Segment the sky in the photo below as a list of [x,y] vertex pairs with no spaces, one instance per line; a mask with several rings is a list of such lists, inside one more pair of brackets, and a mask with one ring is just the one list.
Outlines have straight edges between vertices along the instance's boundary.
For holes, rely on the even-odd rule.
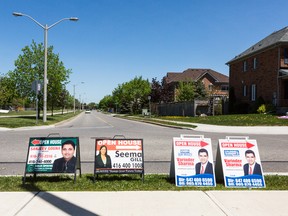
[[238,1],[224,0],[95,0],[0,0],[0,75],[4,75],[10,70],[15,70],[14,62],[22,53],[21,49],[32,44],[32,39],[37,43],[44,43],[44,30],[30,19],[26,17],[16,17],[12,15],[13,11],[29,15],[43,25],[51,25],[63,18],[78,17],[78,22],[64,21],[54,26],[48,30],[48,46],[54,46],[54,53],[58,54],[66,69],[72,70],[67,88],[72,96],[75,88],[75,97],[85,103],[93,102],[98,103],[105,95],[112,95],[113,90],[119,85],[140,76],[150,81],[155,77],[159,82],[169,72],[182,72],[189,68],[195,68],[210,69],[229,76],[229,68],[226,63],[251,46],[270,34],[287,26],[288,22],[287,10],[288,6],[288,0],[244,0]]

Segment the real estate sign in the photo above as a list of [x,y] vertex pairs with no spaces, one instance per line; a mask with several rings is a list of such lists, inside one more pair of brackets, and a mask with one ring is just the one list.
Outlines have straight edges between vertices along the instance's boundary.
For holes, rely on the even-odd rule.
[[186,135],[182,135],[179,137],[173,137],[173,149],[175,173],[175,180],[176,186],[216,186],[213,161],[212,147],[210,138],[205,138],[201,134],[200,136]]
[[219,143],[218,148],[216,165],[218,165],[218,160],[223,171],[223,175],[226,187],[265,187],[265,183],[263,173],[260,157],[258,149],[257,142],[255,139],[249,139],[249,137],[226,137],[226,139],[219,139]]
[[95,174],[108,173],[131,174],[135,173],[144,174],[144,166],[143,143],[143,139],[107,139],[95,138],[95,168],[94,170]]

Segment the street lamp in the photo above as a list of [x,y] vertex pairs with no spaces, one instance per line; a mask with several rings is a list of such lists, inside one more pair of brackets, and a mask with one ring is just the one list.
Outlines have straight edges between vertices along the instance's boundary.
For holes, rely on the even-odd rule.
[[150,100],[151,102],[151,96],[149,94],[148,98],[149,102],[149,115],[151,119],[151,105]]
[[23,16],[27,17],[33,21],[42,28],[44,29],[44,84],[43,103],[43,122],[46,122],[47,120],[47,46],[48,30],[56,25],[61,22],[65,20],[75,21],[79,21],[77,17],[65,18],[62,19],[49,26],[46,24],[47,25],[43,25],[36,20],[32,17],[26,14],[24,14],[17,12],[13,12],[13,15],[18,17],[19,16]]
[[[73,111],[75,115],[75,90],[76,84],[74,84],[73,87],[74,103],[74,104]],[[84,84],[84,82],[79,83],[82,84]]]

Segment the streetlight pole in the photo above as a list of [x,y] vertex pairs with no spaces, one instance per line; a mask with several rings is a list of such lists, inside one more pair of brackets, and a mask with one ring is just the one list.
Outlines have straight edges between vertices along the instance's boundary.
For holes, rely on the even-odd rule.
[[73,111],[75,115],[75,83],[73,86],[73,93],[74,97],[73,95],[74,98]]
[[13,15],[18,17],[19,16],[23,16],[27,17],[33,21],[42,28],[44,29],[44,81],[43,104],[43,122],[46,122],[47,120],[47,86],[48,82],[47,77],[47,47],[48,41],[47,43],[48,35],[48,30],[56,25],[61,22],[65,20],[75,21],[79,21],[77,17],[65,18],[62,19],[49,26],[46,24],[45,26],[40,23],[32,17],[26,14],[24,14],[17,12],[13,12]]
[[[75,90],[76,84],[74,84],[73,87],[73,94],[74,100],[73,111],[75,115],[75,106],[76,102],[75,99],[76,101],[75,97],[76,95],[75,94]],[[84,82],[79,83],[82,84],[84,84]]]
[[151,102],[151,96],[149,94],[148,98],[149,102],[149,115],[151,119],[151,105],[150,100]]

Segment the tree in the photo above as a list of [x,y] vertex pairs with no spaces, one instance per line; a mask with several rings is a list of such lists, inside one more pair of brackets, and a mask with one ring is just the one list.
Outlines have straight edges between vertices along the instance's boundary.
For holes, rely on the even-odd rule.
[[161,101],[166,102],[164,103],[173,102],[174,100],[174,87],[172,83],[167,83],[167,82],[165,78],[162,78],[161,86],[162,84],[161,93]]
[[109,111],[110,109],[113,105],[113,97],[111,95],[108,95],[104,96],[104,98],[100,100],[99,104],[99,108],[104,110]]
[[152,78],[151,89],[151,102],[157,103],[161,102],[162,87],[159,81],[157,81],[157,78]]
[[148,80],[143,80],[141,75],[140,77],[136,77],[130,81],[122,84],[120,85],[115,89],[114,88],[113,94],[114,104],[119,104],[118,108],[120,108],[123,112],[131,110],[129,111],[132,113],[140,113],[142,108],[146,105],[148,104],[148,95],[151,93],[150,84]]
[[7,106],[11,106],[13,101],[12,101],[14,93],[14,90],[13,83],[11,83],[11,80],[6,76],[1,76],[0,79],[0,107],[7,108]]
[[[12,80],[16,92],[19,97],[31,100],[35,97],[35,93],[32,91],[31,86],[34,80],[43,80],[44,72],[44,47],[42,43],[38,44],[37,45],[33,40],[31,46],[26,46],[22,49],[22,53],[15,62],[15,69],[8,72],[8,77]],[[71,74],[71,70],[66,69],[62,61],[60,61],[59,55],[53,53],[53,46],[49,46],[47,50],[47,77],[48,81],[47,90],[48,94],[47,95],[48,106],[52,109],[52,114],[53,112],[54,106],[59,106],[59,102],[61,97],[61,92],[63,92],[63,87],[68,83],[69,75]],[[43,94],[41,90],[38,95],[39,103],[39,107],[43,106]]]
[[208,97],[206,96],[208,95],[204,85],[202,81],[199,80],[194,83],[195,85],[195,99],[200,99]]
[[176,99],[178,102],[187,101],[191,101],[195,99],[202,99],[208,96],[204,85],[201,81],[187,81],[185,82],[183,81],[178,83],[180,84],[176,90]]
[[195,87],[194,82],[190,81],[191,82],[185,82],[181,81],[180,83],[179,81],[179,85],[176,92],[176,98],[177,102],[188,101],[192,101],[195,97]]

